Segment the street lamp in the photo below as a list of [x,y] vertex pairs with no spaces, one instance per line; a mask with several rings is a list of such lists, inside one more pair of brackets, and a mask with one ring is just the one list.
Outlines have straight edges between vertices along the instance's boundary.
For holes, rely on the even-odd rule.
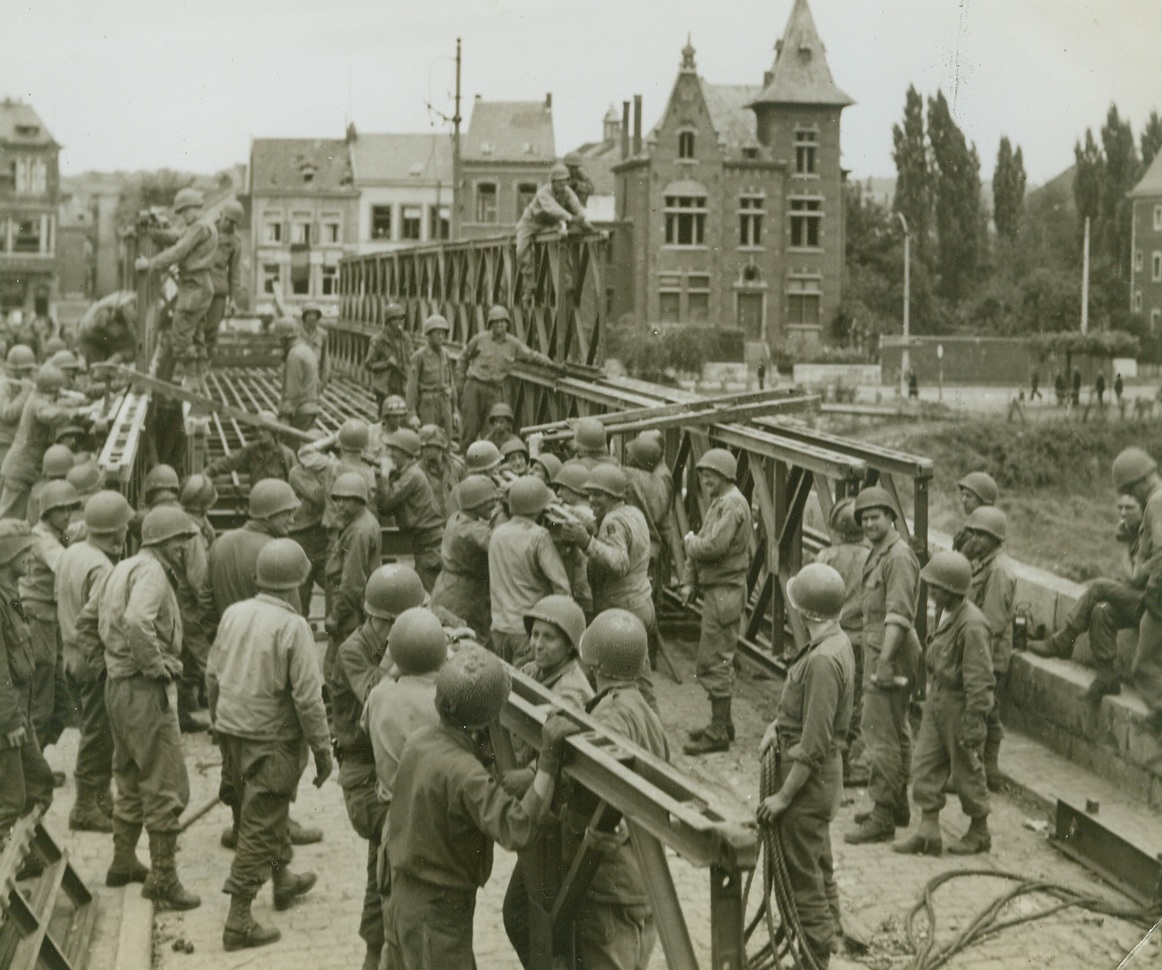
[[909,349],[910,329],[910,234],[908,224],[902,212],[895,213],[902,226],[904,234],[904,291],[903,314],[903,332],[904,344],[901,357],[900,382],[900,394],[902,399],[907,400],[907,374],[910,368],[910,353]]

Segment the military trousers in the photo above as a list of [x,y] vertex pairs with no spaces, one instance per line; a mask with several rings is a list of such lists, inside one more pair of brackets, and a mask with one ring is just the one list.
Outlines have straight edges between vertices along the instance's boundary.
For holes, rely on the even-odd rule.
[[1097,666],[1113,672],[1117,657],[1117,634],[1119,630],[1138,628],[1143,612],[1143,592],[1114,580],[1097,579],[1088,586],[1067,617],[1065,629],[1074,639],[1085,631],[1089,633],[1090,648]]
[[316,584],[325,588],[325,566],[328,540],[327,531],[320,522],[307,528],[289,533],[289,537],[295,540],[303,550],[311,565],[311,571],[299,589],[300,611],[303,616],[309,618],[313,591]]
[[105,701],[106,676],[103,669],[98,671],[79,663],[65,672],[79,727],[79,739],[75,769],[75,778],[78,790],[85,788],[97,793],[108,791],[112,778],[112,767],[114,744]]
[[733,661],[737,647],[746,595],[746,586],[740,585],[704,587],[701,630],[696,659],[696,678],[712,700],[732,697],[734,677]]
[[588,897],[577,910],[575,922],[575,946],[578,970],[646,970],[657,941],[657,928],[649,905],[626,905],[600,901]]
[[342,788],[348,816],[357,834],[367,841],[367,876],[359,930],[359,935],[370,949],[381,950],[384,944],[384,923],[383,906],[379,888],[378,865],[380,842],[389,806],[378,798],[375,765],[345,757],[339,769],[339,783]]
[[913,771],[913,798],[918,808],[927,813],[939,812],[946,803],[945,787],[951,782],[951,788],[958,794],[964,813],[971,818],[982,818],[989,814],[989,794],[985,769],[980,747],[969,751],[959,743],[966,702],[964,692],[948,690],[930,682],[917,739]]
[[171,352],[175,360],[186,360],[205,356],[203,324],[213,298],[213,289],[207,275],[199,274],[195,275],[179,274],[177,294],[174,305],[170,344]]
[[1155,714],[1162,711],[1162,620],[1149,611],[1144,611],[1140,623],[1138,640],[1130,672],[1132,684],[1150,711]]
[[419,388],[416,412],[422,425],[434,424],[442,427],[450,439],[454,432],[451,402],[451,387],[446,388]]
[[18,819],[37,807],[47,810],[53,799],[53,774],[40,749],[34,732],[29,732],[20,746],[9,746],[0,738],[0,839],[6,837]]
[[51,618],[37,614],[40,610],[26,609],[26,615],[35,661],[32,683],[31,718],[41,749],[54,745],[71,719],[66,685],[64,678],[62,651],[59,639],[59,627],[54,614]]
[[385,927],[387,964],[388,970],[435,970],[439,968],[456,968],[460,970],[477,970],[472,946],[476,890],[441,887],[399,872],[393,872],[391,892],[386,909]]
[[486,424],[488,415],[494,405],[505,400],[504,387],[503,382],[491,383],[470,377],[465,380],[461,401],[462,431],[461,445],[464,452],[475,441]]
[[864,650],[864,681],[861,735],[869,771],[868,794],[882,814],[891,815],[897,806],[902,809],[907,805],[907,789],[912,750],[911,726],[908,719],[909,689],[896,687],[881,688],[875,685],[873,679],[881,652],[865,643]]
[[137,675],[129,678],[107,680],[105,688],[106,705],[114,744],[112,769],[117,788],[113,817],[127,824],[144,826],[149,833],[178,832],[180,817],[189,801],[189,782],[179,728],[175,684]]
[[212,355],[216,347],[218,337],[219,327],[224,317],[227,298],[227,293],[214,293],[207,309],[202,325],[203,341],[208,356]]

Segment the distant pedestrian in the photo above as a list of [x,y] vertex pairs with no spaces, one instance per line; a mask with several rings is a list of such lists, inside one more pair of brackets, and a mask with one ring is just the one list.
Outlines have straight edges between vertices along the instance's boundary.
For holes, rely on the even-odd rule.
[[1082,382],[1080,371],[1075,369],[1072,378],[1072,394],[1071,403],[1075,406],[1080,405],[1080,394]]
[[1104,375],[1099,373],[1095,379],[1094,387],[1098,402],[1098,407],[1104,407],[1104,394],[1106,390],[1106,381]]
[[918,399],[919,394],[918,387],[918,379],[915,369],[910,369],[908,373],[907,384],[908,382],[908,396],[909,400],[914,399]]
[[1120,373],[1117,373],[1114,380],[1113,387],[1118,406],[1122,408],[1124,389],[1124,382]]
[[1031,402],[1043,396],[1039,390],[1040,376],[1038,371],[1034,370],[1031,376],[1029,401]]
[[1059,407],[1063,405],[1065,401],[1066,389],[1066,381],[1064,376],[1060,371],[1055,375],[1054,382],[1054,386],[1056,401]]

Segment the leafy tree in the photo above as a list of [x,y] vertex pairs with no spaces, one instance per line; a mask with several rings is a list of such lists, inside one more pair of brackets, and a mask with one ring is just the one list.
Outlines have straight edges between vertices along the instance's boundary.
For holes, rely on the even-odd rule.
[[1079,235],[1087,217],[1096,222],[1101,212],[1102,186],[1104,178],[1104,160],[1101,150],[1095,140],[1091,129],[1087,128],[1083,145],[1080,140],[1075,143],[1075,157],[1076,171],[1073,188],[1075,205],[1077,211]]
[[932,174],[925,134],[922,98],[913,85],[909,87],[906,96],[903,124],[893,126],[893,159],[898,170],[893,210],[905,216],[913,242],[913,252],[919,260],[931,267],[932,191]]
[[968,144],[960,128],[956,125],[942,92],[938,90],[937,95],[928,101],[928,131],[936,170],[935,209],[938,244],[938,264],[941,293],[952,302],[957,302],[965,295],[976,273],[980,252],[981,211],[980,202],[980,163],[975,147]]
[[1026,174],[1024,169],[1022,149],[1018,146],[1014,152],[1007,136],[1003,136],[1000,142],[993,181],[994,221],[999,235],[1010,240],[1016,237],[1020,226],[1026,185]]
[[1140,146],[1143,168],[1148,167],[1162,147],[1162,118],[1155,109],[1150,115],[1140,136]]

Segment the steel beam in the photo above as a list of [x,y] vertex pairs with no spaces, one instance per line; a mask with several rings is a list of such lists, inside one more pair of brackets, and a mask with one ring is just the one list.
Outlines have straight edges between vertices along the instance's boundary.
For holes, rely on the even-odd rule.
[[1054,833],[1050,840],[1056,848],[1095,873],[1145,907],[1157,907],[1162,904],[1162,853],[1155,854],[1128,838],[1103,825],[1095,816],[1060,798],[1057,802]]

